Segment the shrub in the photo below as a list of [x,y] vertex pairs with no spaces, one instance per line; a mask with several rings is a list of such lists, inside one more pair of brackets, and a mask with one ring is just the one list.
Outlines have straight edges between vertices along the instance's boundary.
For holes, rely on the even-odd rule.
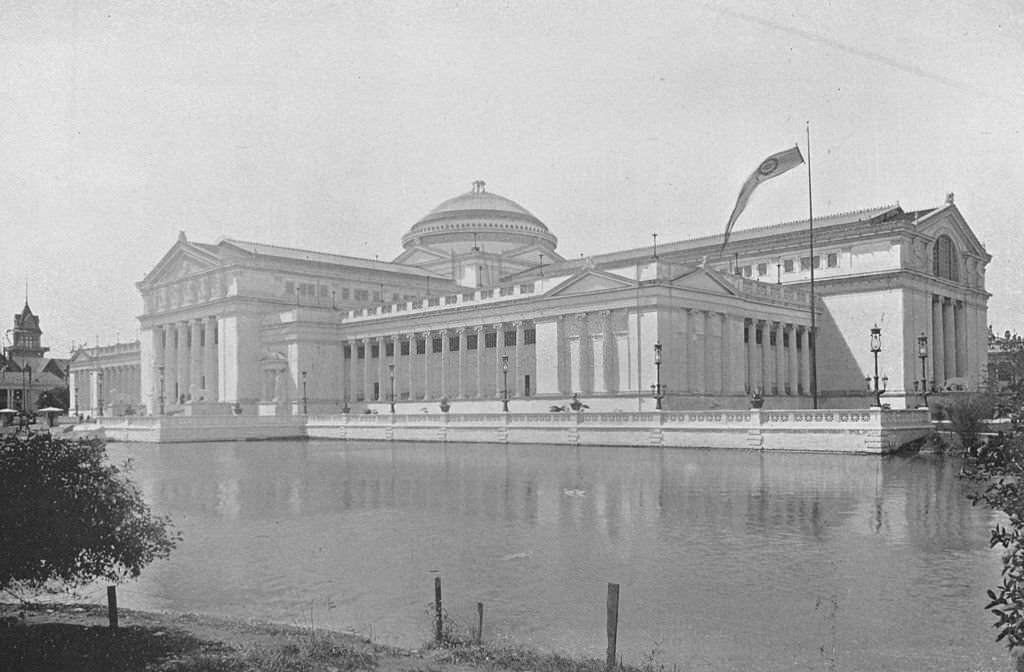
[[114,583],[138,576],[145,565],[169,554],[178,539],[167,518],[154,516],[122,469],[108,462],[104,444],[98,440],[74,441],[55,438],[40,434],[25,439],[9,436],[0,440],[0,588],[19,596],[25,591],[35,592],[59,584],[71,588],[102,578]]

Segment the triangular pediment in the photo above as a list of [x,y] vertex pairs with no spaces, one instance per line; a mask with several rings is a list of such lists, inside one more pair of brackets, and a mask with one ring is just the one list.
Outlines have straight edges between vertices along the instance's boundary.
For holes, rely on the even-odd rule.
[[694,268],[674,278],[671,284],[676,287],[706,293],[733,296],[740,294],[731,278],[711,269],[705,268]]
[[954,242],[960,252],[979,257],[990,258],[990,256],[977,238],[956,206],[951,203],[930,213],[917,222],[917,232],[934,239],[942,235],[948,235]]
[[150,286],[196,275],[215,269],[223,265],[217,255],[204,248],[192,244],[185,240],[179,239],[147,276],[139,283],[139,287]]
[[585,294],[636,287],[636,283],[626,278],[597,270],[586,270],[567,279],[547,292],[546,296],[561,296]]
[[405,251],[393,260],[393,263],[409,265],[415,266],[419,265],[436,263],[440,261],[448,261],[450,256],[437,251],[424,247],[413,247]]

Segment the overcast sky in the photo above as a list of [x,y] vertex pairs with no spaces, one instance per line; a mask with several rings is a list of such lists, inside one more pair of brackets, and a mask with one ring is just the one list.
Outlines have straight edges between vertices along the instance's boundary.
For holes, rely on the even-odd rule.
[[[23,304],[25,287],[53,354],[66,355],[72,343],[135,339],[142,302],[134,286],[171,246],[182,229],[193,240],[211,243],[229,237],[384,259],[398,256],[402,234],[440,201],[465,192],[476,179],[532,211],[559,237],[559,253],[571,257],[645,245],[721,232],[742,182],[765,156],[798,143],[805,149],[805,121],[810,121],[815,215],[899,202],[907,210],[939,206],[949,191],[989,253],[990,324],[1024,332],[1024,232],[1017,216],[1024,191],[1024,6],[1017,0],[933,2],[880,0],[835,3],[770,1],[581,3],[571,2],[149,2],[6,0],[0,7],[0,325],[5,331]],[[807,217],[806,173],[799,169],[760,187],[736,229]]]

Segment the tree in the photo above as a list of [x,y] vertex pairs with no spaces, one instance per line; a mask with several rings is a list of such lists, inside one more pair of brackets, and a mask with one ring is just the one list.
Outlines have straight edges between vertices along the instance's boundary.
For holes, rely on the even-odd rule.
[[[987,590],[989,601],[985,608],[996,616],[997,642],[1005,639],[1011,651],[1024,650],[1024,380],[1019,378],[1010,382],[996,403],[999,414],[1010,420],[995,439],[973,451],[978,430],[971,418],[960,418],[961,439],[968,451],[964,458],[962,474],[973,485],[968,495],[972,502],[1007,514],[1007,525],[998,525],[991,531],[990,546],[1003,548],[1002,584],[995,590]],[[1024,343],[1016,339],[1015,349],[1007,347],[1011,360],[1017,360],[1024,352]]]
[[0,440],[0,588],[18,597],[59,585],[76,587],[101,578],[115,583],[138,576],[145,565],[158,558],[167,557],[179,538],[168,518],[153,516],[136,485],[126,477],[125,470],[109,463],[104,444],[98,440],[72,441],[39,434],[28,438],[6,437]]

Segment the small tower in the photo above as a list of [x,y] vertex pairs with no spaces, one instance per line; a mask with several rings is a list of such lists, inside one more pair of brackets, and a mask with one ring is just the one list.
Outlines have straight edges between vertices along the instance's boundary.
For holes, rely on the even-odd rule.
[[4,348],[4,354],[9,359],[14,358],[18,360],[29,357],[44,357],[49,348],[41,346],[41,338],[42,332],[39,326],[39,318],[33,313],[26,300],[22,312],[14,315],[14,326],[11,331],[12,339],[12,344]]

